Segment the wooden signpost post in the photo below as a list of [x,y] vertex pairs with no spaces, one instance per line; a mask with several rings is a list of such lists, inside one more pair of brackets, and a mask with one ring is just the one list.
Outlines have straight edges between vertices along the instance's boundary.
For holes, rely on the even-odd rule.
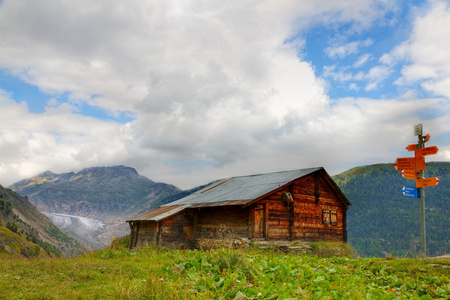
[[422,124],[414,125],[414,134],[418,136],[418,144],[412,144],[405,147],[409,151],[414,151],[414,157],[404,158],[397,158],[394,164],[395,169],[400,172],[404,178],[413,179],[416,181],[415,187],[404,186],[402,190],[405,197],[420,198],[421,216],[421,244],[422,256],[426,259],[426,240],[425,217],[425,192],[424,187],[436,186],[439,182],[438,177],[424,178],[425,164],[425,160],[424,156],[436,154],[439,149],[435,146],[425,147],[425,143],[430,140],[430,135],[423,136]]

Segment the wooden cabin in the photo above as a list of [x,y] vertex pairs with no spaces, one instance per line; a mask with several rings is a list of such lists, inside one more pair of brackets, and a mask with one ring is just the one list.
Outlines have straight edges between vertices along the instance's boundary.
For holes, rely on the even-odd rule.
[[235,177],[219,180],[196,192],[176,201],[164,205],[141,216],[126,221],[131,229],[130,249],[140,245],[151,245],[195,247],[198,238],[217,239],[222,238],[224,229],[232,233],[234,238],[241,239],[274,240],[332,241],[347,242],[346,212],[350,203],[326,171],[321,167],[257,175]]

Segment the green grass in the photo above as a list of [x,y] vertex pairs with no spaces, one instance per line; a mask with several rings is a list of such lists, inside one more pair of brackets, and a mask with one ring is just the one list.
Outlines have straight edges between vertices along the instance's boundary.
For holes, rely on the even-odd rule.
[[363,258],[302,256],[270,250],[246,249],[219,249],[210,251],[176,250],[155,247],[142,249],[136,252],[130,252],[115,245],[113,250],[108,248],[103,251],[68,259],[55,258],[45,259],[26,259],[4,255],[0,257],[0,299],[367,299],[448,299],[450,295],[450,260],[431,260]]

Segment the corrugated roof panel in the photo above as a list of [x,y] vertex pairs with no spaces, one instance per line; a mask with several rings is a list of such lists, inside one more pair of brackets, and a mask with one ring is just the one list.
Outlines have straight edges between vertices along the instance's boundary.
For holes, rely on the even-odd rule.
[[194,204],[189,207],[191,208],[210,207],[219,206],[223,206],[240,205],[244,205],[250,202],[252,200],[237,200],[233,201],[217,202],[215,202]]
[[165,207],[179,205],[216,203],[230,201],[242,201],[246,203],[262,196],[297,179],[317,171],[324,168],[313,168],[307,169],[273,173],[238,177],[223,179],[215,182],[201,190],[181,199],[167,204],[162,207]]
[[159,221],[165,218],[173,215],[181,211],[190,206],[191,205],[179,205],[175,206],[172,206],[160,207],[145,214],[135,218],[126,221],[126,222],[141,221]]

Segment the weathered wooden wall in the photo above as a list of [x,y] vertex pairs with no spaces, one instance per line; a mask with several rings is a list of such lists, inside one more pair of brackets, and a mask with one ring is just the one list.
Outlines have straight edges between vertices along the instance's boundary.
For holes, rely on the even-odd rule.
[[198,211],[197,232],[197,238],[211,238],[234,237],[247,238],[249,235],[248,208],[244,208],[241,206],[221,206],[217,207],[208,207],[202,208]]
[[132,235],[136,235],[137,239],[135,245],[131,245],[131,247],[158,245],[171,247],[176,246],[193,247],[197,238],[217,239],[238,237],[245,238],[249,238],[249,224],[248,219],[249,213],[249,209],[236,206],[225,206],[223,207],[209,207],[192,209],[188,209],[180,213],[165,219],[159,222],[149,222],[141,221],[136,223],[132,231]]
[[154,222],[137,222],[136,227],[134,230],[137,230],[137,239],[135,243],[135,246],[140,247],[148,245],[149,246],[155,245],[156,241],[156,223]]
[[184,228],[185,222],[185,218],[183,212],[178,214],[170,217],[160,221],[161,225],[160,232],[160,237],[161,238],[157,239],[158,244],[165,246],[174,246],[178,247],[185,243]]
[[[269,207],[268,220],[269,223],[267,235],[267,239],[285,239],[319,241],[338,241],[342,242],[346,241],[346,233],[345,220],[346,208],[338,198],[333,189],[322,177],[312,174],[312,175],[299,179],[289,186],[268,196],[262,200]],[[337,224],[323,224],[322,215],[324,210],[331,211],[336,211],[337,220]],[[290,192],[294,200],[293,215],[288,204],[281,201],[283,191]]]

